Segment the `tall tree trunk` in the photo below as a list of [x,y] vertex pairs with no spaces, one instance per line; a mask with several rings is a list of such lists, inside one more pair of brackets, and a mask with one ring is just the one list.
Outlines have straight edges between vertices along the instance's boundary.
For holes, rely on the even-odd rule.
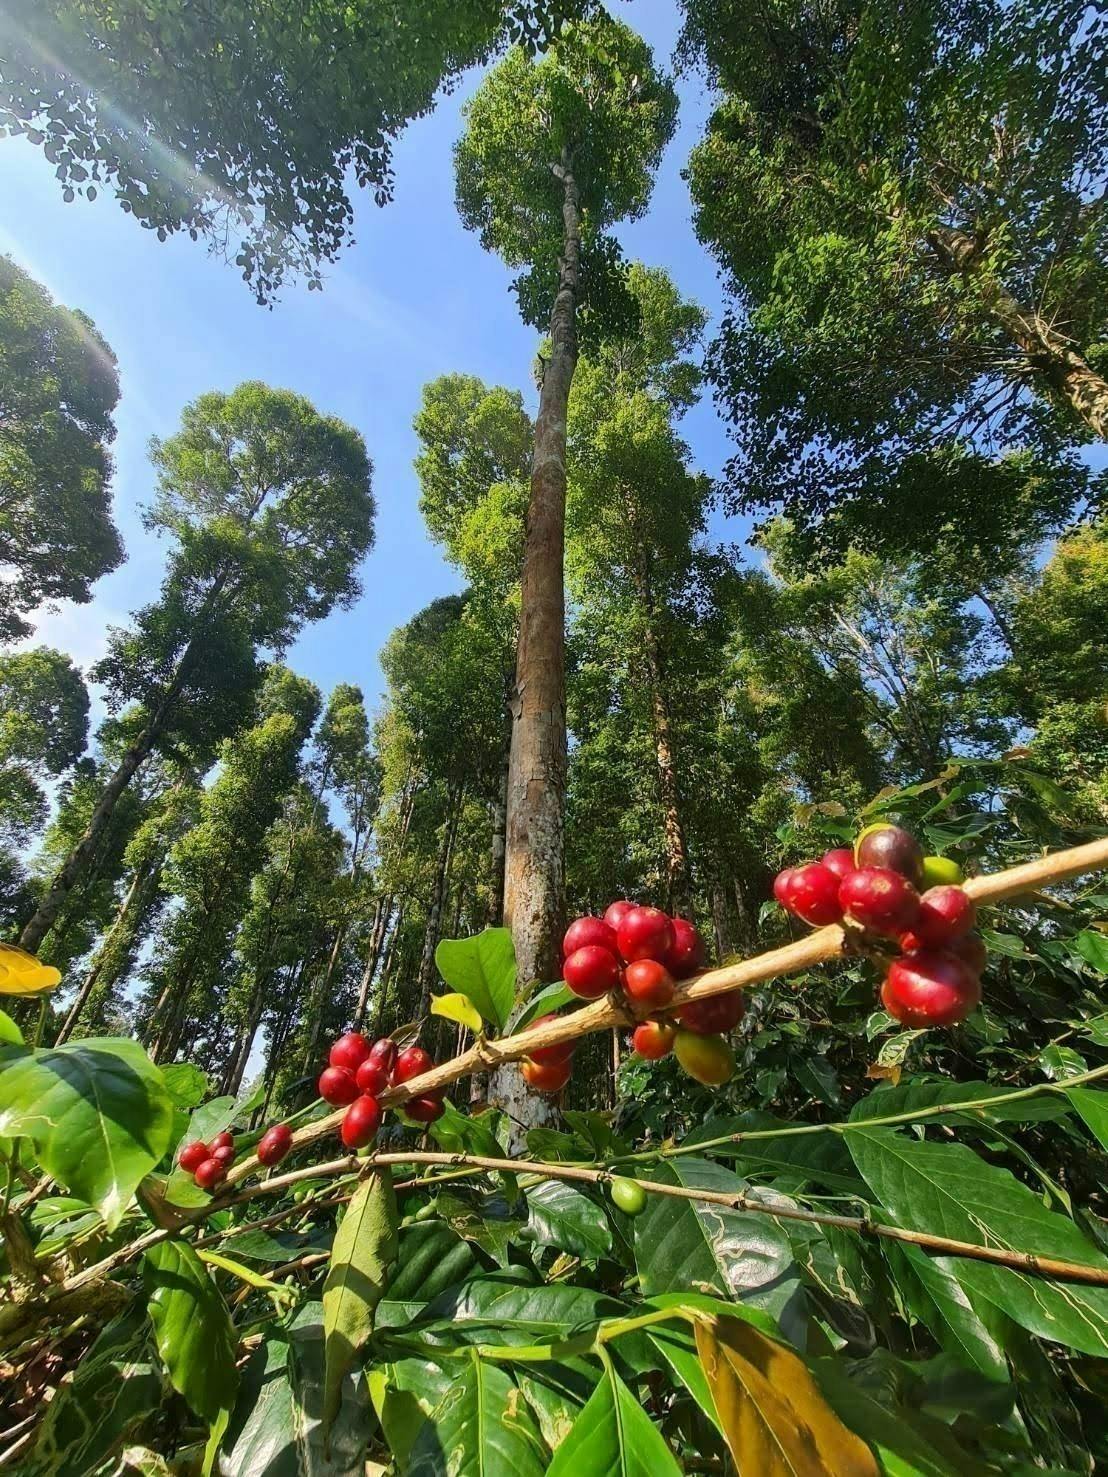
[[392,898],[382,896],[376,901],[369,948],[360,982],[357,1003],[354,1015],[353,1029],[361,1030],[367,1010],[369,994],[376,971],[392,906]]
[[[555,172],[563,187],[563,242],[558,287],[550,319],[551,354],[544,371],[534,437],[530,499],[525,530],[516,672],[511,708],[513,722],[507,793],[504,914],[513,936],[520,983],[557,978],[560,965],[558,944],[564,920],[564,816],[566,768],[564,547],[568,402],[577,359],[576,313],[580,258],[580,219],[578,190],[566,150]],[[501,1104],[518,1128],[550,1121],[553,1112],[543,1099],[528,1090],[516,1068],[508,1064],[491,1073],[490,1097]]]
[[[1030,367],[1059,397],[1063,398],[1100,441],[1108,441],[1108,380],[1096,372],[1071,341],[1034,309],[1024,306],[997,284],[988,284],[984,300],[997,323],[1026,356]],[[966,232],[940,226],[928,233],[928,243],[944,270],[970,279],[983,268],[980,244]]]
[[435,980],[435,950],[441,934],[441,920],[460,808],[460,795],[451,786],[437,857],[422,946],[419,974],[420,998],[416,1017],[422,1021],[429,1009],[431,990]]
[[161,871],[160,866],[147,865],[137,868],[110,929],[98,949],[56,1038],[55,1044],[61,1044],[70,1038],[93,991],[103,975],[105,967],[128,933],[133,935],[137,919],[143,911],[143,905],[156,891]]
[[656,761],[662,805],[667,885],[667,902],[670,910],[687,914],[690,907],[690,872],[687,844],[682,820],[674,754],[673,732],[660,645],[657,634],[657,616],[648,553],[641,532],[635,527],[632,533],[634,548],[633,568],[637,594],[642,614],[642,638],[650,690]]
[[255,978],[247,1018],[241,1027],[236,1046],[226,1070],[221,1088],[222,1093],[236,1095],[240,1089],[245,1071],[264,1009],[265,991],[272,976],[267,975]]
[[504,918],[504,900],[507,802],[511,731],[509,727],[506,737],[498,793],[491,806],[492,832],[490,855],[489,902],[487,924],[492,927],[500,926]]
[[716,939],[717,957],[722,958],[730,954],[734,948],[725,890],[721,881],[715,880],[711,883],[710,896],[714,934]]
[[380,1035],[384,1016],[384,1010],[391,982],[406,910],[406,900],[402,899],[398,908],[386,949],[380,974],[381,984],[375,1004],[373,1028],[373,1035]]
[[193,632],[178,662],[173,676],[148,721],[136,740],[124,753],[115,771],[109,779],[83,833],[56,874],[21,933],[19,943],[22,948],[34,953],[59,916],[69,892],[87,870],[98,851],[119,799],[166,729],[206,634],[208,621],[215,610],[229,578],[229,569],[224,568],[217,577],[194,623]]

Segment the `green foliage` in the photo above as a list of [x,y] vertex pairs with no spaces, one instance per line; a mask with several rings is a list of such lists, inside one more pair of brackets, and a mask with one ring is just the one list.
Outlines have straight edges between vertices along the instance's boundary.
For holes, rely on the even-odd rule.
[[502,1027],[508,1019],[516,994],[516,964],[510,931],[503,928],[491,928],[474,937],[463,939],[442,939],[435,950],[435,963],[446,984],[469,1000],[485,1021],[496,1027]]
[[89,601],[93,582],[121,563],[124,551],[112,519],[109,487],[112,465],[108,447],[116,434],[112,417],[119,395],[115,356],[86,315],[54,304],[47,291],[5,256],[0,258],[0,479],[4,492],[0,504],[0,637],[8,641],[28,634],[33,627],[23,618],[36,607],[62,599]]
[[193,1411],[211,1425],[233,1406],[237,1380],[234,1334],[228,1312],[199,1256],[187,1243],[169,1238],[148,1249],[143,1256],[143,1277],[158,1353],[167,1370],[171,1382]]

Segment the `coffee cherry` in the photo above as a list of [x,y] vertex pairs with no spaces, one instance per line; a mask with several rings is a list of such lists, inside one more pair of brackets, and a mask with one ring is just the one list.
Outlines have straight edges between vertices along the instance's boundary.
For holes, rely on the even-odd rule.
[[409,1100],[403,1104],[403,1110],[408,1117],[415,1122],[428,1124],[437,1120],[446,1110],[441,1096],[434,1094],[427,1094]]
[[610,1183],[609,1192],[613,1204],[625,1214],[631,1217],[639,1216],[646,1207],[647,1199],[646,1193],[636,1181],[622,1177],[617,1177]]
[[774,896],[778,903],[787,910],[791,909],[789,899],[791,895],[792,880],[797,868],[786,868],[776,875],[773,885]]
[[340,1036],[331,1047],[328,1060],[331,1066],[344,1068],[351,1072],[355,1072],[360,1064],[369,1056],[370,1044],[360,1032],[353,1031]]
[[228,1130],[224,1130],[214,1136],[210,1142],[209,1146],[211,1150],[222,1147],[233,1147],[234,1143],[234,1138],[232,1133]]
[[917,888],[923,885],[923,852],[916,838],[905,829],[888,823],[876,823],[861,832],[855,842],[854,853],[856,865],[860,868],[884,868],[898,872],[905,877]]
[[595,999],[618,987],[620,980],[619,961],[609,950],[597,945],[588,945],[576,951],[565,960],[563,967],[563,979],[574,994],[586,999]]
[[627,964],[643,959],[663,960],[675,942],[673,925],[668,915],[656,908],[644,906],[632,908],[623,918],[617,930],[619,953]]
[[359,1092],[367,1092],[370,1097],[377,1097],[389,1084],[389,1075],[380,1062],[371,1062],[368,1056],[354,1074],[354,1080],[357,1085]]
[[648,1020],[638,1024],[632,1034],[632,1049],[641,1057],[647,1060],[660,1060],[672,1051],[677,1028],[667,1022]]
[[901,947],[906,953],[925,948],[946,948],[953,941],[969,932],[976,924],[976,908],[974,902],[962,888],[951,885],[940,885],[929,890],[921,896],[918,916],[910,931],[901,937]]
[[278,1123],[273,1125],[264,1133],[257,1146],[256,1153],[261,1164],[271,1167],[281,1162],[290,1150],[292,1137],[291,1132],[286,1123]]
[[382,1110],[376,1098],[368,1095],[360,1095],[349,1107],[342,1121],[340,1132],[342,1141],[347,1148],[360,1148],[370,1143],[376,1134],[381,1122]]
[[843,915],[839,899],[840,877],[820,862],[812,862],[793,870],[789,884],[787,909],[812,925],[821,926],[839,921]]
[[411,1046],[399,1054],[396,1060],[391,1079],[394,1085],[399,1085],[431,1070],[434,1065],[432,1058],[424,1049],[418,1046]]
[[693,924],[682,918],[672,917],[671,922],[674,934],[674,942],[663,961],[674,979],[681,980],[688,978],[703,970],[706,960],[706,950],[704,940]]
[[674,1050],[679,1064],[686,1073],[704,1085],[718,1086],[728,1081],[734,1073],[735,1063],[734,1053],[729,1045],[722,1037],[700,1035],[684,1030],[678,1030]]
[[563,1088],[569,1080],[571,1073],[571,1063],[567,1061],[550,1063],[543,1063],[524,1058],[520,1068],[523,1078],[532,1089],[545,1093],[554,1093]]
[[745,997],[741,991],[734,991],[683,1005],[677,1013],[677,1020],[686,1031],[705,1036],[724,1034],[737,1026],[745,1013],[746,1005]]
[[194,1181],[199,1187],[210,1191],[215,1189],[226,1177],[226,1167],[217,1159],[213,1157],[205,1160],[195,1169]]
[[923,873],[922,886],[926,889],[941,885],[960,885],[964,880],[964,874],[960,865],[952,858],[931,855],[923,857]]
[[[536,1049],[528,1053],[531,1060],[544,1064],[566,1062],[572,1057],[576,1044],[574,1039],[554,1045]],[[538,1017],[530,1023],[529,1029],[560,1019],[556,1013],[549,1013]]]
[[211,1149],[209,1145],[200,1140],[190,1142],[182,1147],[178,1157],[178,1163],[183,1170],[192,1173],[206,1160],[211,1156]]
[[210,1157],[222,1164],[225,1168],[229,1168],[234,1161],[235,1157],[235,1150],[233,1146],[226,1145],[222,1145],[212,1150]]
[[367,1059],[383,1067],[390,1078],[398,1053],[398,1049],[395,1043],[389,1038],[381,1038],[371,1045]]
[[618,929],[621,923],[628,913],[638,905],[628,900],[623,899],[612,902],[606,910],[602,920],[618,934]]
[[664,1007],[672,1001],[675,988],[673,978],[663,964],[651,959],[641,959],[627,965],[624,975],[624,990],[627,997],[640,1005],[653,1009]]
[[913,1028],[949,1026],[962,1021],[981,1001],[981,982],[962,959],[946,951],[925,950],[893,960],[881,990],[881,999],[886,1011],[900,1023]]
[[596,945],[607,949],[614,954],[617,949],[616,934],[614,928],[601,918],[586,916],[577,919],[569,927],[564,936],[562,946],[562,957],[566,958],[580,948],[591,945]]
[[977,933],[971,933],[953,941],[947,946],[947,950],[963,961],[975,975],[980,976],[987,965],[987,951],[985,943]]
[[835,848],[826,852],[821,859],[822,864],[834,873],[841,880],[852,871],[855,870],[855,865],[853,851],[849,848]]
[[346,1106],[352,1103],[358,1095],[358,1089],[353,1073],[344,1068],[328,1066],[321,1074],[317,1085],[320,1096],[332,1106]]
[[914,927],[919,911],[919,896],[909,881],[899,872],[883,867],[863,867],[848,875],[840,884],[839,897],[846,918],[867,931],[888,936],[898,936]]

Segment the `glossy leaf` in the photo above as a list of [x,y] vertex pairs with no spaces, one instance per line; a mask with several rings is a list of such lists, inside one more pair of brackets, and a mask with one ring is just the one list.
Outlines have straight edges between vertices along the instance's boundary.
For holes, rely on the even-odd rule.
[[0,1044],[24,1045],[24,1037],[17,1023],[8,1015],[0,1010]]
[[926,1432],[921,1430],[919,1413],[879,1398],[845,1375],[836,1360],[822,1359],[814,1367],[820,1388],[831,1406],[852,1431],[867,1442],[880,1459],[882,1471],[889,1477],[978,1477],[979,1468],[974,1459],[965,1456],[944,1426],[938,1421],[928,1422]]
[[29,1051],[10,1046],[0,1047],[0,1137],[30,1137],[41,1166],[69,1190],[95,1207],[111,1229],[118,1224],[140,1180],[155,1166],[169,1147],[174,1108],[157,1069],[137,1042],[105,1038],[90,1038],[51,1049]]
[[1085,962],[1101,975],[1108,975],[1108,938],[1104,934],[1092,929],[1085,929],[1072,940],[1072,946]]
[[[958,1239],[1066,1259],[1108,1270],[1108,1262],[1069,1219],[1046,1209],[1037,1195],[1004,1169],[990,1164],[961,1144],[920,1142],[889,1128],[869,1128],[850,1133],[848,1140],[855,1161],[883,1207],[902,1226]],[[982,1296],[1032,1333],[1101,1357],[1108,1356],[1108,1289],[1052,1282],[1010,1269],[959,1259],[952,1264],[956,1277],[972,1294]]]
[[619,1301],[589,1288],[560,1282],[541,1285],[489,1276],[476,1278],[437,1297],[425,1310],[426,1325],[444,1329],[454,1343],[460,1339],[508,1344],[528,1344],[564,1337],[572,1330],[609,1318],[626,1315],[626,1306]]
[[435,959],[438,970],[447,985],[466,998],[485,1021],[500,1029],[507,1020],[515,998],[516,980],[515,954],[510,931],[503,928],[490,928],[473,937],[454,940],[442,939],[436,948]]
[[612,1235],[610,1223],[604,1211],[594,1200],[571,1184],[551,1179],[528,1188],[525,1193],[529,1213],[528,1230],[538,1245],[553,1246],[573,1255],[590,1258],[600,1257],[612,1248]]
[[[1018,1122],[1045,1121],[1065,1116],[1065,1101],[1059,1096],[1047,1094],[1037,1097],[1004,1101],[1011,1091],[1000,1085],[983,1082],[913,1081],[871,1092],[855,1104],[850,1115],[851,1124],[933,1108],[935,1106],[1000,1099],[995,1104],[974,1111],[995,1122],[1013,1121]],[[952,1113],[939,1115],[935,1122],[956,1123],[959,1115]],[[849,1140],[852,1130],[843,1135]]]
[[452,1477],[540,1477],[547,1468],[547,1452],[532,1413],[518,1388],[504,1370],[477,1358],[462,1364],[439,1404],[415,1441],[406,1471],[409,1477],[441,1477],[446,1472]]
[[757,1473],[759,1477],[822,1477],[831,1472],[838,1477],[877,1477],[879,1468],[867,1446],[842,1423],[823,1397],[806,1366],[795,1353],[738,1319],[698,1319],[695,1326],[697,1349],[727,1443],[740,1473]]
[[677,1477],[681,1470],[661,1434],[644,1411],[639,1401],[614,1370],[609,1367],[563,1442],[557,1449],[548,1470],[548,1477],[583,1477],[587,1473],[604,1473],[606,1477]]
[[567,1005],[577,1005],[580,999],[561,980],[544,986],[515,1003],[506,1026],[513,1033],[521,1031],[539,1015],[558,1011]]
[[1108,1091],[1076,1087],[1067,1089],[1066,1096],[1081,1118],[1103,1148],[1108,1149]]
[[794,1126],[763,1112],[748,1112],[733,1118],[715,1119],[692,1131],[682,1142],[682,1148],[736,1134],[738,1141],[715,1146],[710,1151],[714,1158],[734,1159],[751,1172],[794,1171],[820,1185],[854,1194],[863,1188],[841,1135],[832,1133],[788,1134],[766,1138],[742,1138],[745,1133],[764,1133],[777,1128],[786,1129]]
[[391,1177],[387,1168],[370,1174],[356,1189],[335,1235],[322,1297],[326,1348],[323,1417],[325,1431],[338,1413],[342,1384],[373,1327],[374,1311],[384,1292],[391,1263],[396,1253],[398,1216]]
[[238,1380],[235,1363],[236,1341],[226,1305],[196,1252],[183,1241],[168,1239],[149,1248],[143,1256],[143,1278],[158,1351],[173,1384],[195,1413],[211,1425],[234,1403]]
[[177,1107],[186,1110],[194,1108],[202,1102],[208,1090],[207,1077],[199,1067],[187,1062],[169,1064],[161,1068],[163,1080],[167,1091]]
[[1003,1347],[976,1310],[966,1289],[954,1274],[949,1260],[929,1256],[913,1245],[891,1241],[884,1244],[883,1250],[894,1276],[897,1289],[910,1310],[930,1331],[941,1347],[954,1354],[969,1368],[975,1368],[992,1380],[1000,1382],[1008,1379],[1008,1366]]

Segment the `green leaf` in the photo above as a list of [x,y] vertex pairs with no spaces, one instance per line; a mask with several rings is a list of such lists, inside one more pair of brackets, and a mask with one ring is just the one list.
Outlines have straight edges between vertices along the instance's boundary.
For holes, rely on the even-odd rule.
[[931,1257],[911,1244],[886,1241],[882,1247],[899,1291],[911,1313],[927,1327],[942,1348],[956,1355],[964,1365],[977,1369],[988,1378],[999,1383],[1008,1380],[1008,1365],[1003,1348],[974,1307],[969,1295],[952,1271],[949,1261]]
[[547,1452],[532,1413],[518,1388],[504,1370],[475,1358],[463,1366],[413,1445],[407,1477],[440,1477],[448,1472],[451,1477],[540,1477],[547,1468]]
[[516,1002],[511,1012],[507,1025],[513,1034],[521,1031],[539,1015],[556,1012],[566,1005],[577,1005],[580,999],[564,982],[558,981],[544,986]]
[[[886,1211],[902,1226],[969,1242],[1056,1257],[1108,1270],[1108,1263],[1069,1219],[1046,1209],[1037,1195],[1004,1169],[990,1164],[966,1145],[918,1141],[889,1128],[869,1128],[850,1133],[848,1141],[858,1167]],[[1108,1355],[1108,1289],[1057,1283],[1001,1267],[956,1258],[950,1264],[957,1279],[975,1296],[981,1295],[1032,1333],[1101,1357]]]
[[[695,1288],[756,1306],[778,1319],[794,1299],[801,1301],[800,1276],[787,1235],[767,1214],[730,1210],[717,1205],[657,1195],[648,1197],[647,1209],[634,1220],[634,1253],[644,1295]],[[734,1194],[757,1192],[724,1167],[689,1155],[661,1165],[652,1177],[683,1185]]]
[[385,1295],[377,1306],[375,1323],[378,1328],[402,1326],[428,1303],[479,1269],[480,1265],[471,1245],[440,1219],[403,1227],[399,1233],[396,1267],[388,1283]]
[[[850,1112],[850,1124],[863,1124],[871,1119],[890,1117],[943,1105],[1002,1099],[974,1112],[982,1118],[996,1122],[1012,1121],[1021,1122],[1051,1120],[1066,1116],[1065,1100],[1059,1095],[1046,1092],[1034,1098],[1018,1098],[1012,1102],[1002,1101],[1012,1090],[987,1082],[913,1081],[892,1087],[882,1087],[858,1101]],[[938,1115],[938,1121],[949,1124],[959,1122],[959,1114],[952,1112]],[[852,1126],[844,1135],[848,1141],[854,1131]]]
[[339,1411],[342,1384],[360,1349],[372,1331],[374,1311],[385,1289],[388,1271],[396,1252],[398,1215],[391,1176],[387,1168],[373,1173],[357,1187],[335,1235],[331,1259],[323,1290],[323,1310],[326,1341],[326,1366],[323,1417],[325,1432]]
[[8,1015],[0,1010],[0,1043],[11,1044],[19,1046],[24,1044],[24,1037],[17,1023]]
[[411,1358],[367,1370],[366,1383],[388,1445],[396,1462],[398,1471],[407,1471],[412,1447],[438,1404],[443,1400],[454,1381],[454,1374],[427,1360]]
[[184,1241],[168,1239],[149,1248],[143,1256],[143,1278],[158,1351],[173,1385],[195,1412],[210,1425],[234,1403],[238,1380],[235,1364],[236,1340],[226,1305],[196,1252]]
[[538,1245],[554,1246],[570,1254],[588,1258],[598,1258],[610,1251],[612,1244],[611,1226],[605,1211],[587,1195],[571,1184],[555,1180],[546,1180],[524,1191],[529,1213],[528,1230]]
[[734,1158],[746,1169],[760,1174],[770,1170],[798,1174],[829,1189],[855,1194],[863,1188],[842,1137],[836,1133],[786,1134],[763,1139],[743,1139],[744,1133],[761,1132],[793,1126],[767,1113],[752,1111],[735,1117],[714,1120],[696,1129],[682,1141],[683,1148],[728,1135],[737,1135],[739,1141],[714,1147],[711,1151],[714,1158]]
[[723,1434],[709,1385],[696,1350],[694,1337],[686,1328],[662,1325],[648,1330],[648,1335],[677,1381],[686,1388],[709,1421]]
[[325,1342],[320,1302],[310,1302],[302,1308],[288,1330],[273,1336],[255,1351],[244,1372],[242,1388],[229,1428],[220,1470],[225,1477],[329,1477],[335,1474],[363,1471],[370,1413],[364,1383],[347,1374],[342,1383],[340,1408],[324,1443],[323,1416]]
[[575,1422],[571,1431],[556,1451],[548,1469],[548,1477],[582,1477],[588,1473],[604,1474],[608,1477],[679,1477],[681,1470],[660,1433],[643,1410],[639,1401],[610,1366]]
[[516,965],[511,933],[505,928],[490,928],[473,937],[456,940],[442,939],[437,946],[435,957],[437,967],[447,985],[468,999],[484,1020],[500,1028],[506,1023],[515,997],[516,983]]
[[148,1329],[141,1304],[133,1304],[130,1309],[107,1325],[77,1365],[71,1378],[62,1381],[48,1406],[32,1450],[19,1467],[25,1477],[81,1477],[98,1470],[161,1405],[167,1392],[148,1346]]
[[202,1101],[208,1091],[207,1077],[200,1068],[190,1063],[185,1062],[169,1064],[161,1068],[163,1080],[167,1091],[177,1107],[186,1110],[194,1108]]
[[462,1025],[476,1035],[482,1030],[483,1020],[481,1015],[466,996],[460,993],[449,993],[439,996],[432,996],[430,1004],[430,1013]]
[[739,1473],[757,1473],[759,1477],[816,1477],[823,1473],[848,1474],[852,1477],[878,1477],[878,1467],[866,1445],[844,1425],[827,1403],[804,1363],[793,1351],[735,1318],[698,1319],[695,1325],[697,1349],[727,1443]]
[[1103,1148],[1108,1149],[1108,1091],[1075,1087],[1067,1089],[1066,1096],[1077,1112]]
[[586,1287],[557,1283],[538,1285],[489,1276],[476,1278],[439,1296],[426,1308],[421,1328],[445,1330],[454,1344],[460,1340],[484,1343],[527,1344],[565,1337],[572,1330],[609,1318],[627,1315],[624,1303]]
[[1068,1047],[1055,1044],[1046,1047],[1039,1053],[1038,1062],[1045,1076],[1056,1081],[1079,1075],[1088,1070],[1088,1063],[1081,1055]]
[[1101,975],[1108,975],[1108,936],[1095,930],[1088,929],[1080,932],[1072,939],[1072,946],[1082,959]]
[[11,1046],[0,1047],[0,1137],[30,1137],[42,1167],[69,1190],[97,1208],[110,1229],[118,1225],[141,1179],[159,1162],[169,1146],[173,1122],[173,1106],[159,1071],[136,1041],[90,1038],[49,1050],[27,1051]]
[[944,1427],[937,1422],[928,1423],[927,1434],[918,1429],[919,1413],[877,1399],[859,1384],[842,1373],[837,1360],[821,1359],[812,1366],[820,1387],[831,1406],[850,1429],[866,1440],[877,1454],[886,1477],[975,1477],[981,1468],[970,1463]]

